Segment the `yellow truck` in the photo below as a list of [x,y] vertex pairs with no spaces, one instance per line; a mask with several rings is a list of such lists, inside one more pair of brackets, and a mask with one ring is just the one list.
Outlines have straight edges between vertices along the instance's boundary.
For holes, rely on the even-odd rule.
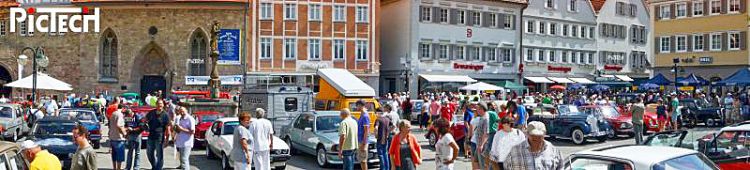
[[360,117],[361,113],[356,106],[356,102],[359,100],[363,100],[367,109],[371,121],[370,130],[374,131],[374,123],[377,119],[376,110],[380,108],[380,105],[376,98],[376,95],[374,89],[348,71],[343,69],[319,69],[316,73],[320,76],[319,83],[319,91],[315,98],[315,110],[332,110],[339,111],[345,108],[349,108],[353,116],[357,119]]

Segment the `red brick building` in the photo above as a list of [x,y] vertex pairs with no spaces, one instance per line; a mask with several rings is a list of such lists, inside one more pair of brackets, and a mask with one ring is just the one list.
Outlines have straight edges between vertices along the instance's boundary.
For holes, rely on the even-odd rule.
[[[260,0],[251,3],[250,12],[248,20],[250,27],[248,48],[247,69],[248,75],[297,75],[314,74],[318,68],[346,68],[373,87],[378,87],[379,53],[378,22],[379,0],[321,0],[299,1],[282,1]],[[253,79],[249,78],[248,83],[252,84]]]

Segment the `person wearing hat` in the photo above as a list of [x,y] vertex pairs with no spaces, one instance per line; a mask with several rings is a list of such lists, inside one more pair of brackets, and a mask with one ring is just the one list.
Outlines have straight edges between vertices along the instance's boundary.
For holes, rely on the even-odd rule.
[[60,160],[54,155],[50,153],[46,150],[42,150],[42,148],[34,142],[30,140],[25,140],[27,141],[22,142],[21,146],[22,150],[21,150],[25,158],[27,158],[30,163],[29,168],[31,170],[61,170],[62,166]]
[[541,122],[533,121],[528,124],[526,136],[527,140],[526,142],[521,142],[513,147],[503,162],[504,169],[511,170],[555,170],[562,169],[563,163],[563,158],[560,151],[548,141],[544,140],[544,136],[546,135],[546,126]]
[[491,165],[493,169],[501,170],[504,168],[503,163],[513,146],[526,141],[526,137],[522,131],[518,129],[513,128],[514,124],[513,120],[509,117],[501,117],[499,121],[500,126],[501,129],[496,132],[491,147],[489,159],[492,161]]

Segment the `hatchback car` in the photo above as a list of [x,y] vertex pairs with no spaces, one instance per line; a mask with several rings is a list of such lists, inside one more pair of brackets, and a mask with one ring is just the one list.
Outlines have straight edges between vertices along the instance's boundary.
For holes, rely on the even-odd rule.
[[[226,118],[222,118],[215,120],[205,135],[206,139],[206,156],[210,159],[214,159],[220,156],[222,161],[221,160],[222,169],[226,170],[230,169],[234,164],[229,158],[229,154],[233,147],[233,137],[234,129],[241,124],[240,123],[237,117],[230,117]],[[273,135],[273,148],[271,148],[271,167],[275,167],[277,169],[285,169],[287,162],[291,157],[289,151],[289,147],[284,141]]]
[[[291,147],[292,151],[299,153],[305,153],[316,156],[317,163],[321,167],[327,167],[333,164],[343,164],[342,159],[338,157],[339,139],[338,129],[342,120],[339,111],[312,111],[314,112],[303,113],[294,118],[291,124],[285,127],[280,135]],[[372,135],[368,138],[369,145],[368,146],[369,153],[367,162],[371,164],[380,162],[375,148],[376,138]],[[354,162],[362,162],[358,160]]]
[[606,169],[617,170],[669,170],[673,169],[678,170],[719,170],[719,168],[704,155],[693,150],[670,147],[663,147],[655,146],[653,147],[645,146],[621,145],[588,150],[575,153],[569,156],[564,163],[564,169],[571,170]]
[[0,104],[0,137],[6,140],[13,141],[17,141],[19,138],[21,136],[28,133],[30,130],[29,124],[26,120],[21,110],[20,105],[16,104]]

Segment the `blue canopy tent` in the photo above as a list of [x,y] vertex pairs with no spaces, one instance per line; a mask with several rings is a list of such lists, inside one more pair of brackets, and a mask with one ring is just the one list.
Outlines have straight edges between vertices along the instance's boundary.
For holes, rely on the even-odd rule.
[[699,77],[694,74],[691,74],[686,77],[678,77],[676,81],[678,85],[687,86],[701,86],[709,84],[707,83],[709,82],[704,79]]
[[716,83],[718,85],[724,85],[728,86],[737,85],[746,85],[750,84],[750,70],[747,68],[743,69],[741,69],[725,79]]
[[577,83],[574,84],[572,84],[567,87],[568,90],[578,90],[583,89],[586,87],[581,84]]
[[639,86],[640,91],[641,90],[658,90],[660,89],[660,85],[652,83],[644,83]]
[[591,90],[596,91],[606,91],[610,89],[610,87],[606,85],[601,85],[602,84],[598,85],[595,85],[591,87]]
[[[657,75],[645,82],[644,83],[644,84],[651,83],[649,84],[662,85],[670,85],[672,82],[665,77],[661,74],[659,74]],[[641,85],[643,85],[642,83]]]

